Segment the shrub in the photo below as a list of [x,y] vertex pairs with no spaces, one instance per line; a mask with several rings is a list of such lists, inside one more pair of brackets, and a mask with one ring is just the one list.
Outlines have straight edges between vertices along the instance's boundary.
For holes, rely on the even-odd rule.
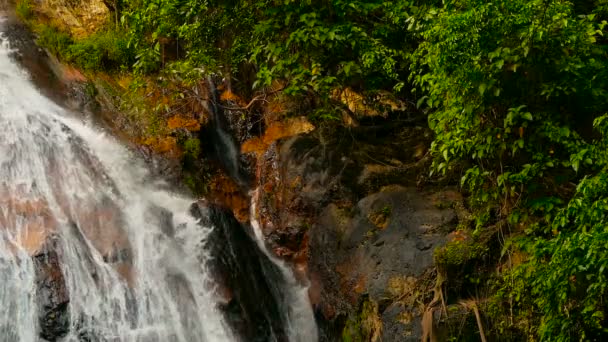
[[67,52],[71,44],[73,44],[73,40],[69,34],[62,32],[54,26],[42,24],[35,28],[38,35],[37,42],[41,47],[45,48],[52,54],[56,56],[61,58],[65,58]]
[[91,71],[94,70],[115,70],[130,65],[133,59],[131,52],[127,45],[127,42],[122,32],[114,30],[101,30],[94,34],[81,40],[76,41],[67,49],[66,60],[73,63],[85,70]]
[[25,21],[26,21],[32,18],[33,14],[33,5],[31,1],[32,0],[21,0],[16,3],[16,7],[15,10],[18,17]]

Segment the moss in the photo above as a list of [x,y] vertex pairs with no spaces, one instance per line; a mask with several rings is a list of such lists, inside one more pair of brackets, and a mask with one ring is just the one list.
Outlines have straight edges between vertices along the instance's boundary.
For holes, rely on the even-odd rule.
[[342,332],[342,342],[365,342],[370,341],[374,342],[379,340],[382,332],[383,325],[378,313],[378,304],[368,297],[365,297],[361,304],[357,314],[348,319]]
[[403,304],[407,306],[411,306],[415,305],[422,295],[418,286],[416,278],[409,276],[394,276],[389,279],[388,283],[387,290],[393,300],[397,300]]
[[199,159],[198,158],[201,152],[201,147],[200,140],[196,138],[189,138],[184,142],[183,147],[185,155],[185,158]]
[[454,207],[454,203],[453,201],[445,200],[439,200],[435,205],[436,208],[441,210],[445,209],[452,208]]
[[188,137],[180,140],[179,144],[182,151],[183,149],[182,160],[182,169],[184,182],[193,193],[197,195],[201,195],[206,194],[209,190],[209,183],[211,179],[211,171],[208,167],[208,164],[201,160],[202,154],[202,149],[200,140],[195,137]]
[[182,174],[182,178],[185,185],[191,190],[193,194],[198,195],[205,195],[209,193],[210,189],[209,190],[211,178],[210,170],[206,169],[202,169],[197,172],[184,171]]
[[183,180],[186,185],[191,191],[196,192],[197,188],[196,180],[192,176],[188,175],[183,176]]
[[92,82],[87,82],[85,86],[85,95],[86,95],[88,99],[93,99],[98,95],[98,91],[94,83]]
[[18,17],[24,21],[26,21],[30,20],[33,16],[34,12],[34,8],[33,4],[31,0],[21,0],[16,3],[16,5],[15,10]]
[[487,252],[487,247],[482,244],[477,242],[470,238],[466,239],[456,239],[448,243],[444,246],[435,250],[435,261],[440,266],[447,266],[464,265],[469,261],[480,257]]

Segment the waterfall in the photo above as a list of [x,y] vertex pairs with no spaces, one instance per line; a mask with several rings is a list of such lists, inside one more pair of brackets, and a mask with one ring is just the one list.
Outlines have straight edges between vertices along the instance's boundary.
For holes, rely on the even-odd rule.
[[[291,267],[271,253],[266,247],[262,230],[257,218],[260,190],[256,189],[248,192],[251,199],[250,208],[250,222],[253,238],[258,247],[262,252],[266,262],[262,263],[262,268],[267,278],[275,280],[270,286],[270,290],[282,308],[282,315],[281,319],[285,324],[285,328],[289,341],[295,342],[318,342],[318,331],[313,311],[308,294],[308,287],[298,282]],[[211,134],[216,152],[216,156],[226,171],[237,183],[242,188],[248,188],[248,179],[239,162],[239,148],[229,131],[226,116],[231,111],[225,111],[220,108],[217,91],[212,78],[208,76],[207,83],[210,95],[210,99],[207,104],[207,109],[212,113]]]
[[161,190],[161,183],[152,181],[143,165],[111,137],[90,127],[40,94],[29,80],[27,75],[12,59],[8,40],[0,36],[0,299],[3,308],[0,312],[0,339],[4,342],[37,342],[42,337],[48,340],[71,341],[161,342],[230,341],[237,340],[219,310],[216,286],[208,270],[212,257],[208,252],[207,237],[214,227],[202,225],[188,213],[191,199]]
[[[0,13],[0,304],[0,342],[175,342],[272,341],[313,342],[317,340],[317,330],[305,287],[298,284],[289,268],[266,251],[257,221],[251,221],[257,242],[251,241],[245,232],[227,213],[192,204],[194,199],[165,191],[169,187],[161,180],[154,180],[141,161],[114,139],[42,95],[32,83],[28,74],[12,60],[13,53],[3,31],[3,19]],[[236,147],[227,143],[229,135],[220,136],[222,145],[217,153],[227,153],[230,160],[235,160]],[[230,318],[236,311],[242,315],[235,324]]]

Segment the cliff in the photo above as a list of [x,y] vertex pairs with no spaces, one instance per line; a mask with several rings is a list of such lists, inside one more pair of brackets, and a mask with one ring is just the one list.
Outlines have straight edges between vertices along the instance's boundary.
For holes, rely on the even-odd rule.
[[[246,103],[219,80],[217,90],[212,81],[202,82],[196,87],[207,97],[191,105],[190,110],[154,118],[154,125],[162,127],[151,133],[152,119],[133,114],[159,102],[173,109],[183,106],[152,81],[139,93],[131,93],[129,100],[119,95],[129,88],[130,75],[82,71],[53,59],[51,67],[58,80],[38,80],[44,90],[52,83],[72,90],[71,96],[62,100],[76,109],[87,111],[144,156],[159,174],[173,181],[173,186],[203,195],[216,205],[230,209],[241,223],[249,222],[252,199],[258,206],[255,217],[261,224],[266,243],[277,256],[290,262],[299,280],[310,285],[309,295],[321,329],[323,341],[412,341],[431,338],[436,340],[451,327],[450,318],[470,324],[475,321],[472,308],[459,305],[460,293],[448,299],[444,286],[445,273],[436,266],[437,251],[462,237],[458,230],[467,227],[468,219],[462,197],[450,181],[431,182],[425,177],[430,162],[428,152],[433,136],[422,118],[404,104],[392,103],[384,114],[369,110],[353,90],[343,100],[355,115],[338,124],[312,122],[304,117],[284,115],[296,105],[275,94],[266,104],[245,109]],[[40,22],[51,21],[75,37],[85,37],[97,31],[112,20],[113,13],[102,1],[43,1],[34,8]],[[209,107],[219,104],[223,109],[214,111]]]

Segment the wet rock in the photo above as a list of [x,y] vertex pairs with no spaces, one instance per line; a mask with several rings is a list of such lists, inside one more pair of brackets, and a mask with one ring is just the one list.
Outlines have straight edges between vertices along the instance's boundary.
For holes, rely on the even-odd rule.
[[250,200],[236,182],[222,173],[218,173],[212,177],[209,183],[208,192],[207,196],[213,203],[226,208],[230,208],[239,222],[244,223],[249,222]]
[[15,11],[11,9],[6,12],[7,16],[2,25],[6,27],[3,33],[10,43],[11,47],[14,51],[11,56],[23,67],[28,71],[32,80],[43,93],[46,96],[62,104],[68,104],[68,97],[69,87],[58,72],[57,67],[49,57],[46,52],[35,44],[35,39],[33,35],[11,12]]
[[147,145],[140,145],[136,146],[132,146],[136,152],[144,161],[150,171],[152,180],[163,180],[159,183],[159,187],[174,191],[177,189],[179,191],[186,191],[187,187],[183,183],[183,171],[178,159],[166,154],[163,154]]
[[36,293],[39,312],[40,336],[50,342],[56,341],[67,334],[69,330],[70,324],[68,308],[69,296],[61,269],[60,264],[59,256],[56,251],[56,242],[50,239],[43,250],[37,255],[33,257],[36,273]]

